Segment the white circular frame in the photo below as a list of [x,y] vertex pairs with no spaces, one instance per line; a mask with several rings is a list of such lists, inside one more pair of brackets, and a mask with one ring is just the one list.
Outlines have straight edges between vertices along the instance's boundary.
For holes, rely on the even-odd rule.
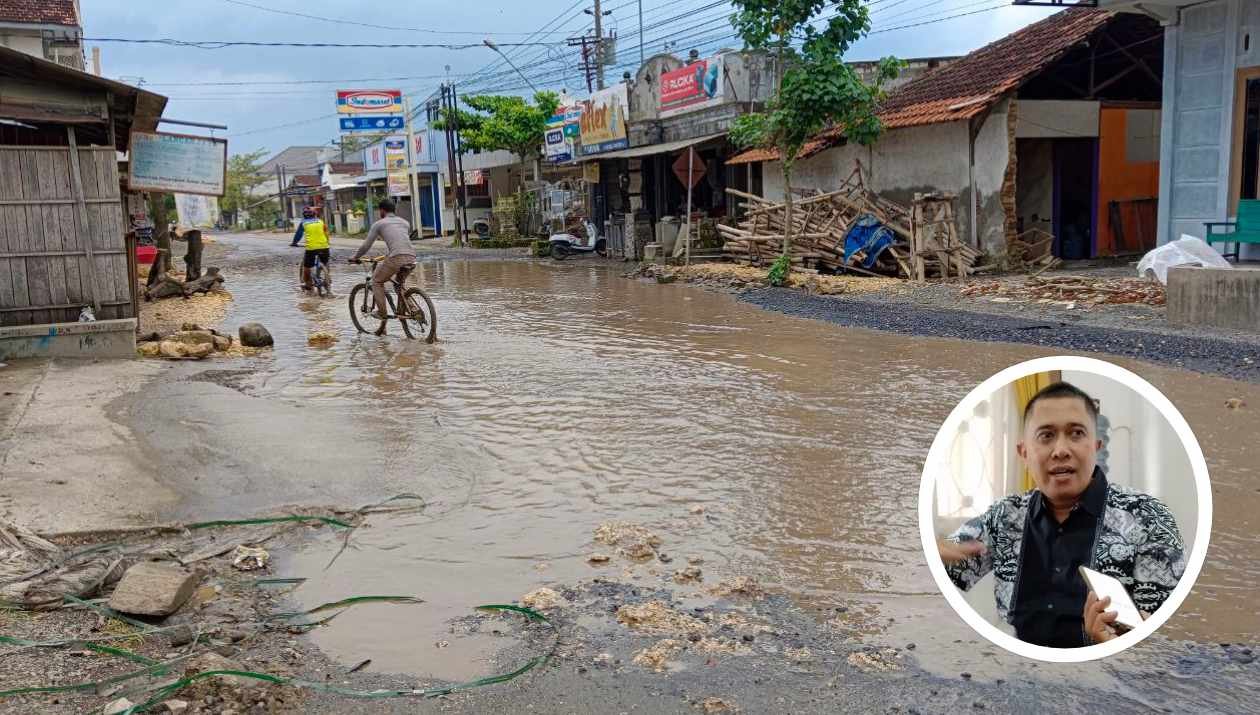
[[[1098,359],[1075,356],[1058,356],[1030,360],[1007,368],[977,386],[955,407],[937,433],[924,466],[919,495],[919,520],[922,543],[929,568],[940,590],[956,613],[975,631],[996,645],[1015,654],[1040,661],[1066,663],[1091,661],[1116,654],[1140,642],[1160,628],[1180,607],[1195,584],[1205,560],[1211,531],[1212,499],[1207,465],[1200,446],[1189,425],[1171,401],[1144,379],[1124,368]],[[1182,577],[1166,602],[1136,629],[1104,643],[1078,648],[1054,648],[1026,643],[998,629],[974,610],[948,576],[938,552],[933,513],[934,479],[929,467],[939,461],[964,416],[970,413],[978,403],[1000,388],[1028,375],[1051,371],[1074,371],[1087,372],[1115,380],[1135,391],[1156,407],[1177,434],[1187,454],[1195,479],[1198,518],[1194,544]]]

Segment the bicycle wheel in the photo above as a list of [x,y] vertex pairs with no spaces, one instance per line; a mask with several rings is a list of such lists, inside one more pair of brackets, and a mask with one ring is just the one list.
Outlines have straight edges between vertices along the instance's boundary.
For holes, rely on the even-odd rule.
[[409,314],[407,318],[400,318],[405,333],[410,337],[418,337],[429,343],[436,342],[437,320],[436,310],[429,296],[422,290],[418,288],[409,288],[403,295],[403,312]]
[[313,273],[313,281],[315,285],[317,293],[320,297],[325,297],[329,296],[331,292],[328,283],[328,275],[327,270],[322,261],[317,261]]
[[[376,318],[370,314],[376,310],[375,300],[371,290],[365,284],[359,284],[354,287],[349,296],[348,302],[351,319],[355,326],[360,332],[377,335],[383,334],[386,326],[387,321]],[[389,303],[387,314],[394,312],[391,298],[387,293],[386,298]]]

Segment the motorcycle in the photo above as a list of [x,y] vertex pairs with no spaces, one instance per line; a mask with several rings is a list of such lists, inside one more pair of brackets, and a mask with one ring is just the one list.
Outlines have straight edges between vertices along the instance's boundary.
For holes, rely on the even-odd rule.
[[552,234],[549,238],[552,259],[563,260],[572,255],[584,253],[594,253],[601,256],[606,256],[606,240],[599,235],[595,226],[592,222],[588,221],[584,223],[586,237],[580,237],[568,232],[564,233]]

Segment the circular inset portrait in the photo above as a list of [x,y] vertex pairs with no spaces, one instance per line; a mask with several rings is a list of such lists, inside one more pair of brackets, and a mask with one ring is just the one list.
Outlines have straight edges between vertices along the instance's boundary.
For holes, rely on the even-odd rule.
[[1169,618],[1189,593],[1204,561],[1211,527],[1211,496],[1205,459],[1189,426],[1171,402],[1142,378],[1116,365],[1090,358],[1058,357],[1033,360],[1008,368],[977,387],[953,410],[933,441],[922,478],[919,506],[921,535],[931,573],[952,607],[977,632],[999,646],[1026,657],[1059,662],[1085,661],[1114,654],[1144,639]]

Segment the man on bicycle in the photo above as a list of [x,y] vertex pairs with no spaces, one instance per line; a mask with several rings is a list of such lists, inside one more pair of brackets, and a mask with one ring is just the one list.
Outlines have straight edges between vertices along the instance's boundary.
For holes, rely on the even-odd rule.
[[308,291],[313,290],[312,271],[318,258],[324,267],[324,279],[331,294],[330,253],[330,245],[325,223],[318,218],[313,207],[308,206],[303,209],[303,219],[297,227],[291,246],[296,247],[304,236],[306,241],[301,273],[302,289]]
[[395,215],[396,204],[391,199],[385,198],[378,205],[379,220],[373,224],[366,238],[349,262],[357,264],[379,237],[386,245],[387,255],[376,267],[372,276],[372,289],[376,307],[375,318],[386,319],[387,303],[385,289],[385,284],[397,275],[404,276],[414,268],[416,263],[416,252],[410,241],[410,226],[407,221]]

